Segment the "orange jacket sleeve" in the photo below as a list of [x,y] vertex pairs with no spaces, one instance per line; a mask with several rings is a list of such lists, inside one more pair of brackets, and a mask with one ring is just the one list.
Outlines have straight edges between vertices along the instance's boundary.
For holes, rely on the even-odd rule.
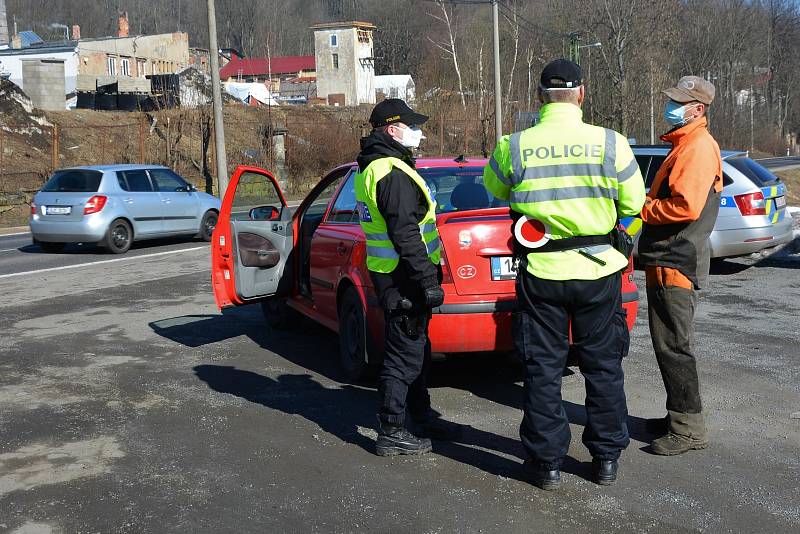
[[681,150],[667,178],[671,196],[663,199],[654,198],[659,194],[655,188],[651,189],[642,211],[642,219],[645,223],[654,225],[691,222],[698,219],[707,201],[710,189],[721,174],[718,153],[713,147],[703,143],[696,143]]

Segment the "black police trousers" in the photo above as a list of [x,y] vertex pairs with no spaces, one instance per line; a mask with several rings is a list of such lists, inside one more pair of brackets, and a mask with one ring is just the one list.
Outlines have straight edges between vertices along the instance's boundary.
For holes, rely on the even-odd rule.
[[574,352],[586,384],[586,422],[582,439],[594,459],[616,460],[629,443],[622,360],[629,348],[629,335],[621,302],[621,277],[619,273],[597,280],[579,280],[557,281],[535,278],[522,267],[516,283],[518,309],[514,317],[514,336],[517,349],[524,365],[524,382],[523,419],[520,429],[520,437],[529,456],[541,468],[558,469],[568,451],[571,438],[568,418],[561,397],[561,382],[570,349],[570,328]]
[[385,310],[385,353],[379,379],[379,391],[380,399],[379,417],[382,423],[401,427],[404,423],[406,408],[413,417],[426,415],[430,409],[430,398],[427,388],[427,375],[431,360],[431,348],[428,336],[428,329],[430,314],[429,310],[413,310],[401,314],[397,311]]

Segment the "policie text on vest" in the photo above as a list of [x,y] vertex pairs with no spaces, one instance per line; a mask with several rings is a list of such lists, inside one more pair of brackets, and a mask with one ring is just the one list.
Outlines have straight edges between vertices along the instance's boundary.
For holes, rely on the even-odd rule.
[[542,146],[534,148],[527,148],[522,150],[522,158],[526,163],[529,158],[534,157],[537,159],[556,159],[570,157],[601,157],[603,146],[599,144],[574,144],[576,145],[550,146]]

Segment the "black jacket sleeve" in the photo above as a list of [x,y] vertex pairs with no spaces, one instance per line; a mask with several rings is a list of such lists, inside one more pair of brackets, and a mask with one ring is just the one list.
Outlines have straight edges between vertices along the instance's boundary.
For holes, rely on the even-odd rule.
[[426,248],[421,236],[419,224],[425,213],[421,190],[411,178],[398,169],[393,169],[390,174],[380,180],[377,187],[377,205],[387,225],[388,234],[404,265],[411,279],[419,283],[424,287],[430,287],[438,284],[438,271],[428,257]]

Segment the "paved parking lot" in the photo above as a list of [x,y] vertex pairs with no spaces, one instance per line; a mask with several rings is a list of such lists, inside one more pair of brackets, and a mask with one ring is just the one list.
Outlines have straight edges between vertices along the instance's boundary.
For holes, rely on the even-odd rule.
[[265,328],[257,306],[218,313],[210,293],[208,248],[200,242],[159,242],[122,259],[88,252],[42,257],[32,247],[21,253],[13,237],[0,238],[0,267],[0,459],[0,532],[505,532],[797,532],[800,528],[800,375],[797,344],[800,297],[800,246],[796,243],[774,256],[727,261],[715,267],[712,289],[703,298],[697,322],[700,369],[713,441],[709,449],[671,458],[649,455],[643,419],[663,415],[664,393],[648,337],[644,305],[634,331],[631,352],[625,363],[632,444],[623,456],[619,485],[607,489],[588,482],[590,457],[579,441],[583,423],[583,384],[579,373],[564,378],[564,400],[572,422],[573,440],[562,490],[545,493],[518,479],[523,454],[517,435],[521,386],[517,368],[500,358],[459,358],[436,363],[432,379],[432,399],[447,418],[470,426],[459,443],[434,443],[434,453],[420,458],[378,458],[371,453],[376,396],[372,387],[338,382],[335,334],[307,323],[296,332],[274,333]]

